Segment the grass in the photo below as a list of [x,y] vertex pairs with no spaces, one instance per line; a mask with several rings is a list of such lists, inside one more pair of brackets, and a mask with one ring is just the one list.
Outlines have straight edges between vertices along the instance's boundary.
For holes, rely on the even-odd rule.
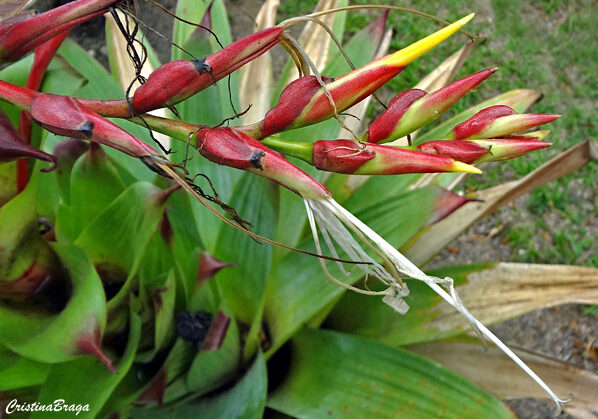
[[[471,189],[482,189],[524,176],[558,153],[588,138],[598,139],[598,128],[594,115],[598,100],[598,74],[595,70],[595,64],[598,60],[598,40],[594,34],[594,25],[598,18],[598,13],[591,0],[538,0],[530,2],[464,0],[447,2],[433,0],[426,2],[407,2],[400,5],[415,8],[448,20],[454,20],[473,11],[478,15],[466,28],[469,32],[487,35],[487,41],[476,47],[457,77],[461,77],[488,67],[497,66],[499,71],[481,85],[475,93],[469,94],[454,106],[455,113],[499,93],[518,88],[532,88],[543,92],[544,98],[532,107],[531,112],[563,114],[563,117],[550,125],[551,133],[547,140],[553,143],[553,147],[535,152],[523,158],[495,165],[482,176],[470,177],[464,187]],[[598,207],[596,203],[597,163],[592,163],[578,171],[532,192],[526,209],[534,219],[550,218],[552,222],[528,220],[513,224],[503,233],[514,249],[514,258],[519,261],[551,263],[578,263],[598,267],[598,256],[587,256],[587,252],[596,246],[596,238],[586,233],[585,223],[598,217]],[[466,39],[462,36],[443,44],[405,70],[388,84],[396,92],[410,88],[431,71]],[[396,30],[390,48],[396,50],[435,30],[438,26],[430,20],[405,13],[390,12],[389,25]],[[349,13],[346,28],[348,36],[362,28],[380,12]],[[282,13],[290,15],[309,12],[316,1],[303,0],[297,3],[283,2]],[[590,190],[590,198],[583,200],[587,205],[580,206],[580,190]],[[350,3],[384,3],[380,0],[358,0]],[[377,114],[381,110],[373,109],[372,114]],[[575,190],[569,186],[573,181]]]

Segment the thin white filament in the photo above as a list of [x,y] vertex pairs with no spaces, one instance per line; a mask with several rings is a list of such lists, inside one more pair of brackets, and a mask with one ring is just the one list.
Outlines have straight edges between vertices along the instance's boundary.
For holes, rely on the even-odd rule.
[[[387,295],[389,291],[376,292],[363,290],[344,283],[338,280],[332,275],[329,272],[324,261],[320,258],[320,262],[323,270],[327,277],[333,282],[347,289],[360,293],[368,295]],[[311,200],[304,200],[308,217],[308,218],[314,239],[315,244],[318,254],[322,254],[320,242],[318,236],[317,223],[314,214],[310,205]],[[358,265],[364,272],[367,276],[372,272],[367,268],[371,265],[365,264]],[[354,259],[375,264],[377,262],[373,261],[366,253],[365,259]],[[331,248],[331,252],[336,253],[336,251]],[[345,231],[346,235],[351,235]],[[352,237],[349,238],[354,241]],[[339,240],[337,236],[336,240]]]

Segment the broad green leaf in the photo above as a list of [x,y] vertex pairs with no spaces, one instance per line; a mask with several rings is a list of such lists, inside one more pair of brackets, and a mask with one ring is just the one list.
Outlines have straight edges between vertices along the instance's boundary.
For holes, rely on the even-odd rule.
[[57,233],[69,242],[74,242],[80,234],[98,215],[102,213],[125,188],[120,176],[101,146],[96,144],[78,159],[72,169],[70,183],[71,189],[70,193],[71,201],[69,208],[58,208],[64,216],[58,218]]
[[104,292],[101,281],[84,252],[77,247],[64,243],[54,243],[52,247],[69,273],[72,284],[71,296],[65,308],[56,316],[48,317],[47,314],[25,315],[16,310],[4,306],[0,307],[1,314],[0,331],[0,342],[12,351],[30,359],[42,362],[56,363],[74,359],[78,350],[76,341],[84,335],[102,334],[106,319],[106,310]]
[[367,340],[349,335],[321,330],[305,329],[290,342],[290,370],[280,385],[270,395],[267,406],[298,418],[317,417],[405,417],[418,416],[427,417],[514,418],[513,413],[500,401],[456,374],[433,362],[404,350],[392,348]]
[[428,221],[434,213],[437,201],[442,194],[442,189],[434,187],[427,187],[410,191],[392,196],[392,191],[384,201],[358,210],[353,208],[348,201],[347,206],[356,216],[381,235],[394,246],[398,247],[418,232]]
[[153,297],[155,317],[155,326],[154,353],[163,348],[173,339],[175,329],[174,320],[175,297],[176,293],[174,273],[171,273],[168,278],[163,288],[153,291]]
[[[14,389],[40,385],[45,381],[50,368],[50,364],[36,362],[22,357],[14,360],[12,365],[6,368],[0,369],[0,391],[4,391]],[[5,354],[0,351],[0,355],[4,359]]]
[[17,165],[16,160],[12,162],[4,163],[0,164],[0,207],[2,206],[12,198],[16,195],[17,191],[16,182],[16,169]]
[[[118,293],[110,302],[111,307],[117,305],[127,294],[137,272],[150,239],[156,228],[163,212],[170,192],[161,190],[146,182],[138,182],[129,187],[116,198],[81,234],[76,240],[76,244],[86,249],[89,256],[94,264],[105,264],[110,267],[117,267],[128,273],[127,280]],[[113,220],[120,220],[116,224]]]
[[37,184],[31,184],[24,191],[0,208],[0,280],[3,281],[16,279],[20,276],[31,266],[45,246],[39,233],[35,200],[37,189]]
[[12,366],[14,363],[18,361],[20,357],[19,356],[8,349],[1,345],[0,346],[0,371]]
[[[59,399],[64,399],[67,404],[89,404],[89,411],[83,411],[76,416],[87,418],[96,417],[114,389],[115,389],[131,367],[141,336],[141,321],[138,314],[131,309],[127,345],[121,358],[116,366],[118,373],[113,373],[97,360],[88,356],[66,363],[53,365],[39,395],[39,402],[43,404],[50,404]],[[43,412],[32,414],[33,418],[46,416]]]
[[[289,339],[307,322],[327,306],[329,302],[342,294],[345,289],[331,282],[324,274],[319,261],[312,257],[295,252],[290,252],[278,263],[273,266],[267,288],[264,312],[264,320],[267,325],[272,341],[272,346],[266,353],[267,357],[277,350],[281,345]],[[354,283],[362,276],[361,271],[353,270],[350,276],[346,277],[339,272],[335,264],[328,261],[327,265],[332,275],[345,283]],[[301,244],[300,249],[315,252],[315,246],[312,239],[308,238]]]
[[354,191],[350,193],[350,197],[341,203],[351,211],[360,211],[366,207],[384,203],[390,198],[404,194],[412,182],[418,175],[410,174],[396,176],[370,176],[365,183]]
[[237,418],[250,419],[258,419],[263,417],[266,402],[267,390],[267,381],[266,366],[262,354],[259,352],[253,364],[234,386],[227,390],[204,397],[197,402],[191,402],[176,408],[145,411],[133,417],[154,418],[188,418],[200,416],[206,419],[217,419],[222,418],[233,419]]
[[52,60],[47,69],[39,91],[48,93],[66,95],[71,95],[89,82],[84,75],[80,73],[65,60],[61,56],[57,56]]
[[199,258],[199,250],[203,245],[193,215],[191,199],[190,195],[186,193],[177,191],[173,193],[169,203],[167,216],[173,231],[173,242],[171,251],[174,259],[173,262],[176,268],[175,273],[179,282],[176,286],[182,295],[176,298],[184,297],[185,305],[195,288]]
[[[406,281],[411,293],[404,301],[410,306],[409,310],[405,315],[401,315],[375,297],[366,296],[351,292],[345,293],[342,298],[329,315],[324,323],[324,327],[373,339],[394,347],[418,342],[434,340],[461,333],[463,329],[448,331],[430,327],[429,324],[439,318],[444,301],[425,284],[415,280]],[[465,279],[464,275],[459,275],[459,271],[455,269],[450,272],[456,286],[463,284]],[[469,267],[470,272],[479,271],[492,267],[489,263],[488,265],[476,265]],[[376,285],[372,285],[371,289],[377,289]],[[450,273],[445,271],[445,276]],[[434,275],[435,271],[428,274]]]
[[266,364],[260,351],[253,364],[248,370],[243,377],[238,380],[235,386],[224,392],[203,398],[199,403],[189,405],[187,410],[192,416],[194,411],[190,409],[195,407],[195,412],[201,412],[202,417],[207,418],[240,418],[249,419],[253,418],[258,419],[263,417],[266,402],[267,390],[267,383]]
[[[197,3],[195,0],[179,0],[177,3],[176,12],[177,16],[184,16],[186,20],[199,24],[201,21],[210,3],[206,2]],[[184,45],[187,41],[198,28],[175,19],[174,23],[173,36],[173,43],[177,45]],[[172,53],[172,60],[185,59],[191,58],[183,51],[173,46]],[[203,58],[201,55],[197,58]]]
[[[76,244],[86,249],[91,259],[94,264],[103,263],[115,265],[130,273],[139,262],[146,246],[158,223],[165,205],[165,197],[163,191],[146,182],[138,182],[125,190],[105,208],[103,212],[92,221],[76,240]],[[118,219],[118,223],[113,222]]]
[[[233,114],[229,97],[228,79],[223,79],[214,86],[209,87],[189,98],[176,106],[183,120],[192,123],[216,126],[226,118]],[[189,147],[185,144],[176,142],[173,146],[175,160],[181,162],[188,154],[190,159],[185,163],[192,176],[200,173],[211,180],[221,200],[226,203],[230,201],[236,184],[244,176],[241,171],[207,161],[193,149],[193,142],[191,138]],[[177,21],[174,31],[175,41],[196,58],[202,58],[220,49],[213,36],[209,34],[204,30]],[[218,234],[222,225],[206,208],[195,203],[192,208],[198,231],[207,251],[214,253],[218,238]],[[228,22],[222,23],[225,11],[221,2],[214,2],[210,9],[212,28],[219,38],[223,45],[227,45],[232,39]],[[196,2],[180,1],[176,10],[188,10],[187,20],[200,22],[205,10],[202,6],[198,6]],[[236,109],[239,110],[237,93],[238,89],[237,73],[232,73],[230,93]],[[213,195],[209,184],[204,178],[198,177],[196,183],[208,194]],[[187,55],[181,56],[181,52],[173,48],[173,58],[192,59]]]
[[[235,229],[226,226],[220,233],[217,247],[214,255],[220,260],[227,262],[234,262],[238,265],[226,269],[220,272],[216,280],[221,294],[226,300],[236,319],[250,325],[255,316],[259,314],[262,299],[264,294],[272,260],[272,245],[260,244],[247,235]],[[239,209],[241,217],[247,220],[253,225],[252,230],[265,237],[273,237],[277,217],[278,189],[273,183],[254,175],[245,176],[243,182],[238,184],[230,205]]]
[[[179,399],[187,394],[186,375],[193,360],[196,354],[196,350],[188,341],[178,338],[175,342],[166,359],[163,367],[167,372],[167,380],[170,384],[167,388],[164,395],[164,403]],[[172,384],[177,383],[177,385]]]

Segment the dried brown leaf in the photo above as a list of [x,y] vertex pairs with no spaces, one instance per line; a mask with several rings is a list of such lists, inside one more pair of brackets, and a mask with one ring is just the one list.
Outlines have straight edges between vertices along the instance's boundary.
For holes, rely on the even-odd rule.
[[[491,324],[510,319],[535,310],[569,303],[598,304],[598,269],[589,267],[514,263],[499,263],[491,268],[472,272],[466,275],[467,283],[456,288],[465,306],[484,324]],[[440,314],[426,326],[441,331],[459,329],[467,330],[468,326],[462,315],[447,305],[441,303],[435,308]]]
[[408,259],[421,266],[474,223],[498,209],[503,205],[536,188],[561,177],[578,169],[593,160],[597,159],[597,154],[589,140],[587,140],[561,153],[523,178],[478,192],[476,198],[484,202],[473,202],[461,208],[443,220],[430,227],[405,253]]
[[[433,342],[409,347],[409,349],[418,354],[434,360],[498,396],[506,399],[523,398],[531,397],[545,399],[547,395],[540,387],[534,385],[529,377],[521,373],[520,369],[499,350],[495,348],[485,350],[480,344]],[[571,397],[571,401],[565,405],[565,412],[570,414],[577,418],[595,418],[598,413],[598,375],[563,362],[530,352],[521,350],[516,350],[517,355],[540,376],[546,381],[557,394],[563,397]]]
[[[300,43],[307,54],[320,72],[324,70],[328,56],[332,40],[326,31],[319,25],[311,21],[306,23],[299,38]],[[338,0],[319,0],[312,13],[314,13],[325,10],[329,10],[338,7]],[[332,27],[336,14],[329,14],[319,17],[320,20],[329,27]],[[287,83],[297,78],[298,74],[297,69],[293,68],[289,74]]]
[[[273,77],[272,72],[272,60],[270,52],[267,52],[244,66],[241,70],[241,74],[239,94],[241,106],[244,110],[251,106],[251,108],[242,116],[242,120],[245,125],[260,120],[263,116],[270,108],[270,101]],[[279,0],[267,0],[262,6],[256,18],[255,32],[262,30],[275,24]]]

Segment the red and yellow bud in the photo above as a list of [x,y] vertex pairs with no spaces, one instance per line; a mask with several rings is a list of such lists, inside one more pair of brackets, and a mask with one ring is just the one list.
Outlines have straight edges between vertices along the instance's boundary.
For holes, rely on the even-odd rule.
[[0,63],[15,61],[46,41],[62,33],[71,29],[78,24],[105,13],[109,7],[119,2],[119,0],[77,0],[38,15],[34,15],[27,13],[15,16],[0,23]]
[[[310,87],[307,91],[302,92],[294,86],[292,91],[283,92],[277,106],[266,114],[264,120],[244,130],[256,138],[264,138],[283,129],[292,129],[313,124],[330,118],[352,106],[370,95],[387,82],[398,74],[410,63],[446,39],[458,30],[472,18],[472,14],[403,49],[379,59],[327,83],[329,79],[323,80],[326,84],[325,88],[318,84],[316,79],[312,77],[300,83]],[[294,104],[299,94],[301,99]]]
[[358,144],[351,140],[324,140],[313,143],[312,164],[319,169],[338,173],[362,175],[391,175],[413,173],[458,172],[481,173],[479,169],[451,158],[417,151],[369,143],[362,145]]
[[[392,141],[412,133],[437,118],[446,111],[468,92],[475,88],[483,81],[495,72],[497,68],[489,68],[456,81],[432,93],[428,94],[420,90],[414,89],[401,93],[390,102],[387,110],[370,125],[367,135],[368,142],[380,143]],[[408,99],[412,99],[409,103]]]
[[512,108],[504,105],[496,105],[482,110],[464,122],[456,126],[449,135],[449,139],[457,140],[468,139],[495,138],[503,137],[554,121],[560,117],[560,115],[548,114],[516,114]]
[[200,154],[212,162],[251,172],[274,181],[305,198],[325,198],[330,196],[329,191],[322,185],[303,171],[287,161],[284,157],[247,135],[232,128],[203,128],[198,131],[196,138],[196,145]]
[[34,120],[45,129],[55,134],[80,139],[85,139],[109,146],[132,156],[142,158],[148,156],[155,156],[160,154],[146,143],[138,139],[105,118],[81,105],[76,99],[69,97],[40,93],[32,100],[30,112]]
[[135,92],[132,103],[136,112],[143,113],[180,102],[215,83],[245,64],[264,53],[278,43],[284,29],[278,25],[243,38],[208,56],[204,59],[192,60],[179,60],[166,63],[154,71],[148,78],[147,82],[138,88]]
[[423,152],[453,158],[470,164],[511,159],[521,156],[529,152],[548,147],[552,144],[542,142],[532,137],[496,139],[471,140],[435,141],[426,142],[417,146],[417,149]]

